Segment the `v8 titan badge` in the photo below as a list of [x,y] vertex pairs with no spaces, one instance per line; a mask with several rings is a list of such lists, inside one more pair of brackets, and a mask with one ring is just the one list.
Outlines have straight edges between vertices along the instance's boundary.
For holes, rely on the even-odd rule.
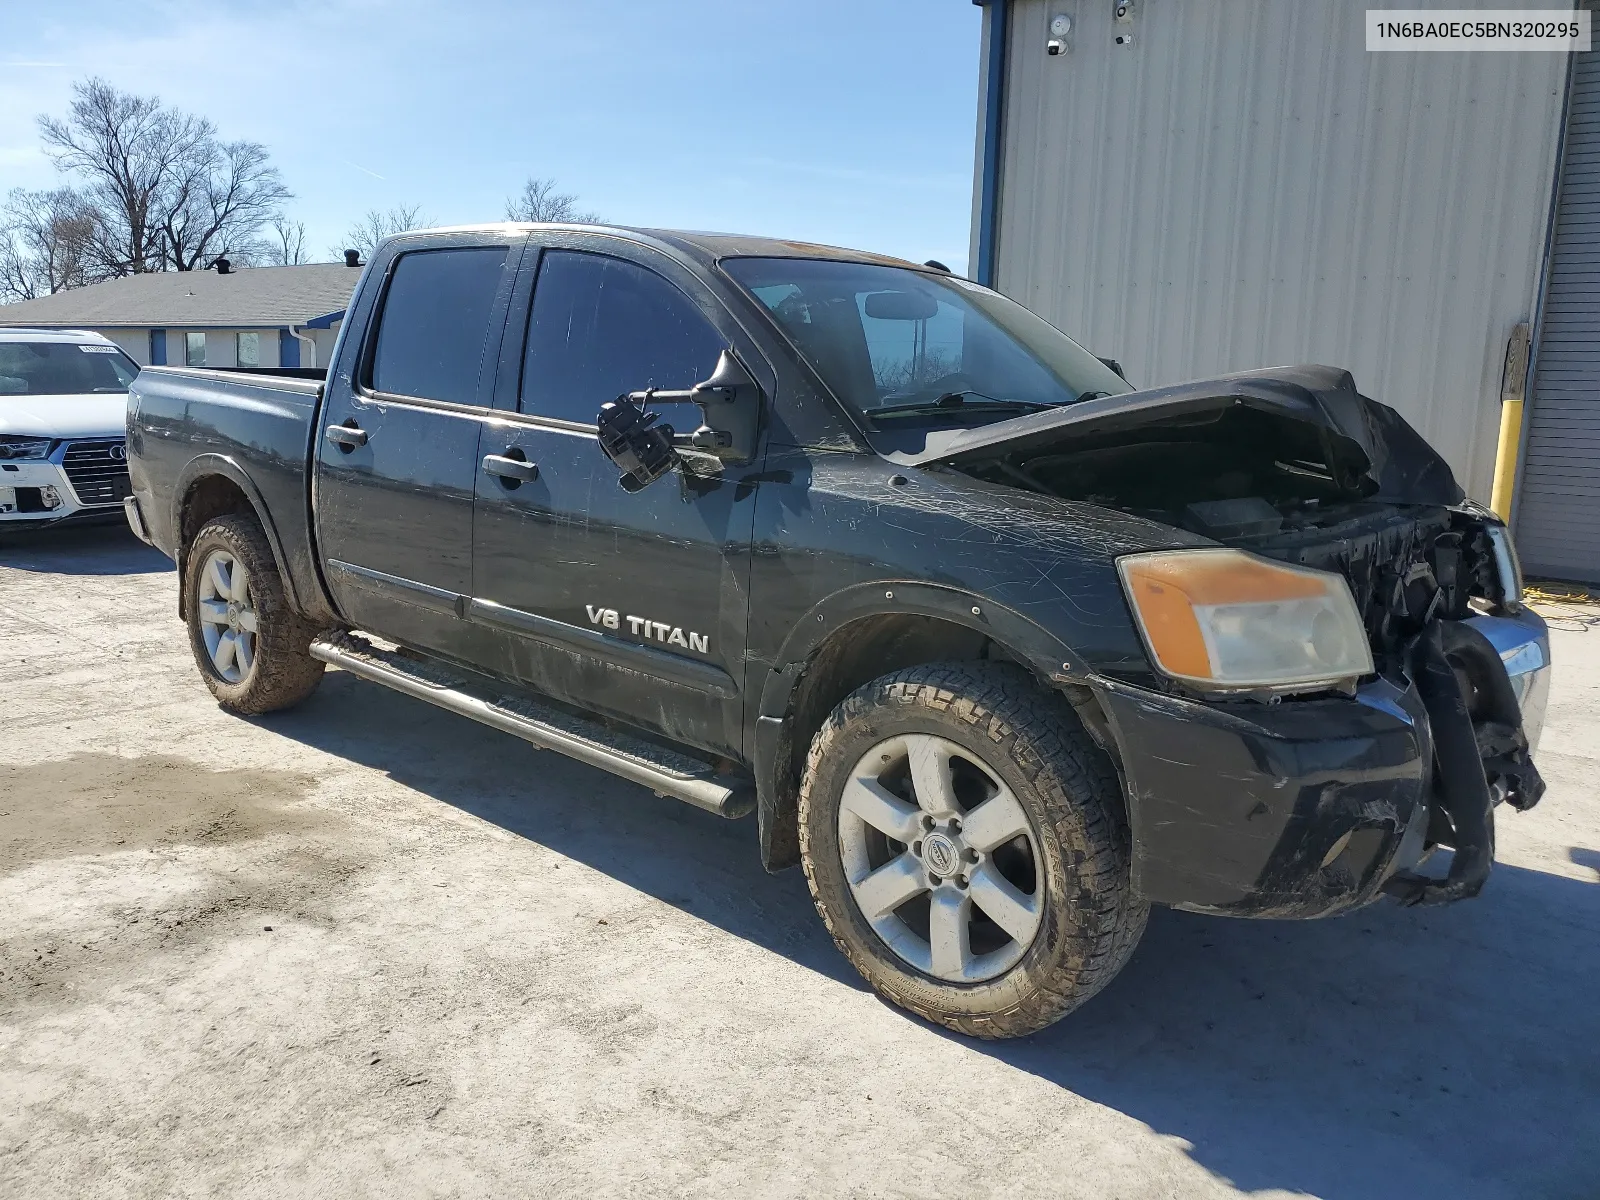
[[704,654],[709,654],[709,635],[686,631],[679,627],[633,615],[620,616],[617,610],[590,605],[585,605],[590,623],[611,630],[619,630],[622,622],[626,621],[632,634],[669,645],[678,646]]

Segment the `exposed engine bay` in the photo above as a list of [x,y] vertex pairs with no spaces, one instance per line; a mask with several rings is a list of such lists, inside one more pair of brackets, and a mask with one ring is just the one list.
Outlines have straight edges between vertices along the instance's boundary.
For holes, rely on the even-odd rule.
[[1519,611],[1518,585],[1505,528],[1493,514],[1466,500],[1442,459],[1395,412],[1356,394],[1348,374],[1324,368],[1295,368],[1167,389],[1170,403],[1130,405],[1120,413],[1104,401],[1105,416],[1074,419],[947,457],[961,470],[990,481],[1134,514],[1270,559],[1344,576],[1361,615],[1378,675],[1403,689],[1414,686],[1429,714],[1435,767],[1427,843],[1453,846],[1456,852],[1447,881],[1401,872],[1385,888],[1407,902],[1439,902],[1477,894],[1493,865],[1493,807],[1503,801],[1520,810],[1535,805],[1545,789],[1530,754],[1519,703],[1499,651],[1472,623],[1476,617]]

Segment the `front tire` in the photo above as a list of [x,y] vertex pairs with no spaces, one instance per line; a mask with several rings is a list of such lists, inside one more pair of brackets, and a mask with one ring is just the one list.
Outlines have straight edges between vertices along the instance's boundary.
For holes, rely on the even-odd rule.
[[1021,668],[990,663],[945,663],[909,668],[862,686],[835,709],[811,743],[799,810],[803,864],[816,906],[840,949],[877,992],[894,1003],[957,1031],[984,1038],[1020,1037],[1048,1026],[1097,993],[1126,963],[1144,930],[1149,906],[1133,894],[1129,881],[1129,840],[1118,781],[1112,766],[1060,698],[1045,691]]
[[212,520],[201,529],[188,551],[184,594],[186,622],[196,663],[207,686],[223,708],[239,714],[260,714],[296,705],[317,688],[326,665],[310,656],[307,649],[317,630],[289,605],[274,558],[259,523],[249,514],[228,514]]

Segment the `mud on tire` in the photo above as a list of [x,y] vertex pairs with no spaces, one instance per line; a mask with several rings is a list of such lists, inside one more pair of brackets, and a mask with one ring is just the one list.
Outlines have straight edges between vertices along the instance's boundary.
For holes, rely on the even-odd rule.
[[[275,560],[262,529],[253,515],[234,513],[214,518],[199,531],[186,556],[184,593],[184,615],[197,666],[208,688],[223,708],[241,714],[260,714],[293,706],[307,697],[319,684],[326,665],[310,656],[307,648],[318,630],[289,605]],[[237,671],[239,678],[230,680],[218,667],[206,639],[206,629],[201,614],[204,573],[218,551],[243,566],[248,576],[248,606],[255,623],[252,660],[249,670]]]
[[[837,705],[811,743],[798,809],[803,865],[817,909],[841,951],[881,996],[920,1015],[962,1033],[985,1038],[1015,1037],[1037,1031],[1067,1014],[1105,986],[1125,966],[1144,930],[1149,906],[1133,894],[1129,880],[1129,838],[1118,780],[1108,757],[1094,744],[1063,699],[1044,689],[1024,669],[1002,664],[956,662],[908,668],[866,684]],[[976,982],[952,982],[917,969],[882,938],[858,905],[841,852],[841,795],[867,752],[896,739],[929,735],[965,750],[1019,802],[1030,824],[1037,889],[1042,889],[1042,908],[1030,946],[1002,974]]]

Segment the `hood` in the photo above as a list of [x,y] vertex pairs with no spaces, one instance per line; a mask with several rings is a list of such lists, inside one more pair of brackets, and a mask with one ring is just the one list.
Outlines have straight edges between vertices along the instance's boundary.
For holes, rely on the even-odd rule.
[[1236,408],[1256,414],[1284,457],[1323,463],[1345,489],[1364,498],[1400,504],[1455,505],[1465,497],[1448,465],[1396,411],[1359,394],[1350,373],[1340,368],[1309,365],[1253,371],[1096,399],[970,429],[932,430],[909,435],[921,445],[878,437],[880,452],[899,465],[920,466],[941,462],[959,466],[1016,455],[1026,456],[1081,443],[1133,443],[1159,429],[1175,430],[1219,422]]
[[127,397],[124,393],[50,395],[0,394],[0,434],[38,436],[58,439],[125,436]]

